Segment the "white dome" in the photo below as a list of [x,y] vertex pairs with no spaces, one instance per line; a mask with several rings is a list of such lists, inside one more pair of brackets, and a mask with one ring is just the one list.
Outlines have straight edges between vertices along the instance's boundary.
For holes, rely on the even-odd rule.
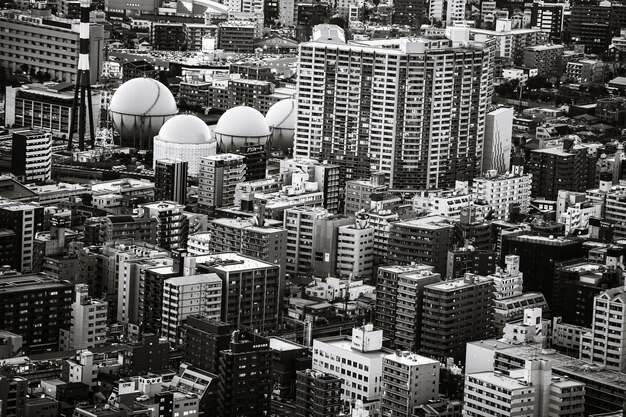
[[296,118],[297,113],[296,110],[296,103],[294,99],[284,99],[279,101],[270,107],[265,117],[268,124],[271,128],[282,129],[295,130]]
[[158,138],[163,141],[181,144],[202,144],[214,141],[209,128],[206,123],[194,115],[183,114],[172,117],[164,123],[159,132]]
[[261,137],[270,135],[269,127],[264,117],[260,112],[253,108],[245,106],[239,106],[230,109],[223,114],[218,121],[215,130],[216,134],[232,137],[249,138]]
[[115,92],[111,100],[109,108],[111,112],[129,115],[154,116],[170,116],[177,113],[177,109],[176,102],[173,95],[167,87],[158,81],[150,78],[134,78],[121,85]]

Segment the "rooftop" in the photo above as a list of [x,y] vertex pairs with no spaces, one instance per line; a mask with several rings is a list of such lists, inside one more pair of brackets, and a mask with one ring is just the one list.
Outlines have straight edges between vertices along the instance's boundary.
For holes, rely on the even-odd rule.
[[322,343],[328,346],[351,353],[351,354],[371,360],[381,359],[388,355],[393,353],[393,351],[383,347],[381,350],[364,352],[353,348],[352,340],[350,336],[345,335],[343,336],[335,336],[323,338],[318,338],[314,340],[314,346],[318,343]]
[[222,283],[221,279],[217,275],[213,273],[207,274],[202,274],[187,276],[176,277],[168,279],[164,281],[172,286],[180,286],[198,284]]
[[276,337],[269,337],[270,348],[279,351],[284,351],[297,350],[306,349],[306,347],[302,345],[280,338]]
[[74,286],[66,281],[61,281],[42,274],[28,274],[22,275],[4,276],[0,277],[0,293],[8,293],[30,291],[37,290],[37,291],[57,289],[70,289]]
[[384,359],[390,360],[394,362],[409,366],[430,365],[439,365],[439,361],[423,356],[413,353],[405,351],[401,352],[397,352],[385,356]]
[[482,372],[480,373],[470,374],[469,376],[477,379],[486,383],[492,384],[496,386],[511,390],[524,389],[530,388],[527,383],[515,378],[510,377],[496,372]]
[[253,258],[244,256],[233,252],[228,253],[224,253],[212,255],[201,255],[195,257],[197,264],[203,264],[209,266],[214,269],[229,272],[233,272],[252,269],[270,268],[277,267],[276,265]]

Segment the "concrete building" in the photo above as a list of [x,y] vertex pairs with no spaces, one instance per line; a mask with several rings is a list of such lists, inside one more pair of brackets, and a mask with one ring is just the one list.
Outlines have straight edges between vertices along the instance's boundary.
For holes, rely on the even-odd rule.
[[324,200],[323,207],[333,213],[338,213],[340,201],[340,166],[335,164],[321,163],[313,160],[299,159],[284,159],[280,161],[280,173],[288,176],[293,172],[302,172],[308,174],[308,180],[317,183],[318,189],[323,192]]
[[183,345],[183,356],[185,361],[193,366],[207,371],[216,374],[218,373],[220,351],[229,349],[231,337],[234,326],[230,324],[214,319],[207,315],[194,314],[187,317],[185,323],[185,341]]
[[[38,72],[48,73],[53,81],[73,82],[77,71],[79,48],[79,22],[75,20],[68,20],[54,17],[50,15],[36,16],[10,10],[3,10],[0,14],[0,62],[2,67],[13,71]],[[90,84],[98,84],[101,79],[103,57],[105,46],[105,33],[103,24],[91,23],[89,27],[90,51],[89,49]]]
[[436,399],[439,394],[439,371],[440,365],[438,361],[406,351],[396,351],[395,353],[387,355],[383,358],[383,371],[381,388],[383,392],[381,400],[381,416],[400,417],[411,415],[416,406],[422,405]]
[[370,323],[361,327],[353,329],[351,338],[344,336],[331,337],[315,339],[313,343],[313,370],[324,372],[342,379],[342,392],[341,399],[345,404],[354,401],[362,401],[364,410],[368,411],[372,417],[380,415],[380,401],[382,393],[381,387],[383,372],[383,358],[393,352],[388,349],[382,347],[383,332],[374,328]]
[[550,41],[556,43],[561,43],[562,37],[564,19],[566,12],[566,6],[560,3],[533,3],[531,10],[531,27],[540,29],[542,33],[546,34]]
[[603,61],[588,59],[582,59],[578,61],[567,62],[565,70],[565,76],[574,80],[580,83],[602,83],[604,80],[604,73],[605,65]]
[[52,171],[52,141],[51,134],[40,130],[21,130],[12,133],[11,171],[21,182],[44,182],[51,179]]
[[[346,44],[340,29],[332,25],[321,26],[314,32],[324,35],[300,46],[298,82],[298,112],[293,156],[325,160],[342,166],[342,180],[368,178],[375,171],[387,176],[390,189],[409,190],[451,186],[455,180],[470,180],[480,172],[485,117],[492,92],[492,48],[483,49],[468,40],[470,33],[463,30],[454,35],[464,39],[457,43],[446,39],[417,38],[410,41],[395,39],[377,40],[359,44]],[[432,101],[432,107],[429,99],[432,88],[427,80],[441,79],[442,86],[459,85],[457,90],[445,90],[452,100],[443,102]],[[465,73],[474,75],[477,84],[468,85],[460,74]],[[476,106],[451,107],[455,100],[462,102],[478,101]],[[372,73],[374,78],[360,78],[365,73]],[[322,108],[317,107],[316,102],[330,103]],[[332,67],[331,62],[347,63]],[[403,124],[387,122],[404,120]],[[436,115],[427,119],[426,114]],[[432,60],[433,65],[424,66]],[[412,85],[408,90],[403,85]]]
[[58,349],[60,329],[68,328],[71,320],[73,285],[67,282],[59,281],[43,275],[24,275],[6,276],[1,278],[2,284],[0,291],[0,317],[4,318],[3,330],[18,334],[23,338],[24,353],[39,353]]
[[59,346],[61,351],[72,350],[91,349],[102,345],[106,342],[107,320],[108,304],[104,301],[90,298],[88,294],[88,286],[84,284],[77,284],[75,287],[75,297],[72,306],[72,321],[69,329],[61,329]]
[[465,12],[466,0],[431,0],[429,3],[428,16],[431,18],[444,23],[448,26],[453,24],[455,22],[465,22]]
[[341,409],[341,389],[342,381],[340,378],[324,372],[309,369],[297,372],[296,393],[296,402],[295,417],[339,417]]
[[186,37],[184,24],[177,22],[152,22],[150,30],[150,41],[151,45],[154,50],[173,51],[180,51],[186,47]]
[[495,58],[518,65],[522,65],[524,56],[524,48],[539,45],[545,43],[545,37],[540,30],[535,28],[527,29],[513,29],[513,21],[509,19],[498,19],[495,23],[495,30],[488,30],[484,29],[470,28],[470,32],[476,41],[481,42],[485,42],[490,39],[495,39]]
[[280,267],[274,264],[230,252],[216,255],[206,255],[196,257],[190,261],[196,264],[198,272],[213,273],[220,277],[223,283],[222,289],[223,299],[222,303],[221,320],[236,326],[237,329],[251,327],[261,332],[268,332],[278,328],[281,300],[284,284],[281,279]]
[[336,274],[341,277],[352,277],[356,279],[361,278],[368,279],[372,277],[373,267],[373,239],[374,229],[357,220],[356,225],[346,225],[338,227],[337,238],[337,255]]
[[44,214],[44,208],[37,205],[13,202],[9,200],[0,202],[0,228],[7,229],[14,233],[14,239],[12,244],[15,249],[16,258],[9,264],[19,272],[24,273],[28,273],[33,271],[34,261],[34,240],[37,234],[43,230]]
[[465,345],[468,341],[483,339],[489,337],[493,334],[493,282],[491,278],[476,276],[468,274],[465,278],[446,281],[425,286],[423,292],[420,353],[431,357],[440,358],[453,357],[458,360],[464,358]]
[[234,200],[235,190],[236,184],[244,180],[246,168],[243,156],[234,154],[218,154],[218,155],[203,157],[200,162],[200,166],[198,180],[199,184],[198,189],[198,206],[205,211],[212,211],[216,208],[232,205]]
[[181,333],[185,319],[190,315],[201,314],[213,319],[220,319],[222,306],[222,280],[215,274],[208,273],[188,276],[169,278],[165,280],[163,287],[163,302],[161,326],[161,334],[174,344],[181,345],[182,341]]
[[185,206],[171,201],[161,201],[140,206],[140,215],[145,218],[157,218],[157,235],[156,244],[160,247],[167,250],[183,249],[186,248],[189,226],[189,222],[183,211]]
[[183,205],[186,203],[187,185],[187,171],[188,163],[185,161],[166,159],[156,160],[155,167],[155,199],[163,201],[172,201]]
[[[71,83],[59,83],[52,85],[28,84],[17,87],[6,86],[5,109],[5,125],[11,127],[21,127],[39,129],[52,134],[54,138],[67,138],[69,134],[74,88]],[[97,117],[100,113],[101,104],[100,92],[94,91],[92,95],[92,106],[91,111],[94,116],[94,121],[97,125],[99,121]]]
[[564,47],[560,45],[542,45],[527,47],[524,50],[524,56],[523,63],[526,67],[533,68],[537,68],[539,75],[550,76],[559,76],[563,73],[562,63]]
[[228,52],[242,53],[242,54],[254,52],[254,40],[256,36],[257,29],[254,22],[242,20],[232,20],[220,23],[218,31],[218,48]]
[[489,171],[482,177],[474,179],[473,192],[476,199],[488,202],[492,219],[501,220],[507,220],[511,214],[513,207],[519,207],[519,212],[523,213],[527,213],[530,207],[531,186],[534,178],[530,175],[526,174],[520,169],[514,166],[511,172],[500,175],[494,170]]
[[482,166],[482,172],[494,170],[501,174],[506,173],[510,171],[510,162],[512,142],[513,114],[513,107],[502,107],[487,114],[486,119]]
[[594,306],[592,328],[590,333],[582,335],[580,358],[611,370],[624,373],[626,369],[626,287],[618,287],[606,291],[594,298]]
[[356,180],[346,181],[345,202],[345,211],[346,215],[354,215],[361,210],[369,210],[371,207],[371,197],[373,193],[381,193],[387,191],[388,188],[385,184],[383,175],[373,174],[369,180]]

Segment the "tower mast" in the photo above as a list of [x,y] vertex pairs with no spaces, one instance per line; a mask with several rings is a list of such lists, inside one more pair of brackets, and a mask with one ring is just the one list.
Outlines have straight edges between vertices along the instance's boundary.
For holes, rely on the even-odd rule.
[[78,124],[78,130],[79,150],[85,150],[85,137],[87,120],[87,114],[89,119],[90,135],[91,148],[94,148],[95,135],[90,77],[89,58],[90,44],[89,27],[91,0],[80,0],[79,52],[78,65],[77,69],[75,90],[70,123],[70,128],[68,144],[68,149],[72,151],[74,135]]

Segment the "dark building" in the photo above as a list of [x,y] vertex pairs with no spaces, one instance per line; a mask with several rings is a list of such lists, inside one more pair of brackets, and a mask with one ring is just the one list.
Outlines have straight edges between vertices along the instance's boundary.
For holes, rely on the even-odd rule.
[[269,340],[250,332],[237,330],[233,332],[229,350],[222,351],[220,355],[219,371],[217,415],[221,417],[240,416],[256,416],[269,415],[270,410],[272,386],[271,370],[272,352],[269,346]]
[[18,266],[18,253],[17,249],[19,246],[16,240],[17,236],[15,232],[11,230],[7,229],[0,229],[0,265],[6,265],[17,270]]
[[265,145],[257,145],[255,146],[246,146],[240,147],[238,154],[244,156],[244,163],[246,166],[245,177],[245,181],[250,181],[264,179],[266,178],[267,158],[267,149]]
[[122,366],[121,373],[124,375],[139,375],[151,372],[156,373],[164,370],[169,369],[169,357],[170,343],[165,339],[160,339],[157,335],[149,333],[145,333],[140,337],[140,341],[125,343],[121,352],[122,358]]
[[615,3],[607,3],[600,6],[599,1],[591,1],[578,4],[572,5],[569,29],[570,31],[571,41],[585,46],[585,52],[592,54],[603,54],[607,52],[608,48],[612,41],[612,38],[620,35],[620,29],[626,27],[626,5]]
[[71,317],[71,307],[74,285],[56,280],[44,275],[31,274],[28,275],[0,276],[0,327],[4,330],[18,334],[22,336],[25,353],[38,353],[58,350],[59,334],[60,329],[69,328]]
[[10,372],[0,371],[0,416],[7,417],[20,417],[24,416],[25,412],[26,395],[28,390],[28,383],[25,378],[15,375]]
[[281,399],[288,399],[293,400],[296,395],[296,372],[311,368],[312,364],[311,355],[309,349],[305,346],[276,337],[270,338],[270,347],[272,350],[272,368],[273,392],[277,391]]
[[611,267],[591,261],[581,260],[565,262],[556,266],[553,298],[554,302],[550,305],[553,316],[561,316],[564,323],[591,328],[593,320],[594,298],[606,290],[623,285],[622,275],[623,271],[619,268]]
[[264,26],[269,27],[274,26],[279,20],[279,0],[264,0]]
[[185,28],[183,23],[161,22],[152,22],[151,37],[151,42],[153,50],[180,51],[186,49],[186,37]]
[[434,266],[436,272],[445,275],[448,249],[451,243],[453,231],[453,226],[440,217],[434,216],[391,223],[387,260],[388,264],[408,265],[412,263],[419,263]]
[[24,273],[32,272],[34,257],[34,239],[37,233],[43,230],[43,207],[29,204],[11,203],[7,203],[0,205],[0,228],[9,229],[15,233],[15,241],[16,257],[14,261],[9,264],[18,271]]
[[188,163],[185,161],[178,161],[166,159],[164,160],[157,160],[155,166],[155,200],[161,200],[174,201],[180,204],[186,204],[187,182]]
[[555,43],[561,43],[564,17],[564,9],[562,4],[553,4],[533,3],[531,10],[531,27],[538,27],[544,32],[549,28],[549,40]]
[[238,63],[231,63],[229,69],[229,74],[238,74],[244,79],[248,79],[266,81],[270,81],[274,79],[271,66],[263,65],[256,63],[236,62]]
[[180,276],[179,272],[175,270],[170,266],[162,266],[160,267],[145,268],[143,275],[143,291],[140,292],[140,298],[139,302],[143,305],[139,312],[139,319],[142,323],[144,332],[158,334],[161,329],[161,319],[163,303],[163,293],[164,281],[169,278]]
[[12,133],[11,162],[11,171],[21,182],[41,182],[50,180],[52,165],[51,159],[52,139],[51,134],[40,130],[23,130]]
[[553,296],[555,280],[555,265],[570,260],[583,258],[584,254],[582,240],[574,238],[564,237],[545,236],[529,233],[510,233],[502,235],[502,241],[501,260],[507,255],[516,255],[520,257],[520,270],[523,274],[523,292],[542,292],[549,306],[553,305],[554,298]]
[[185,341],[183,349],[184,360],[194,366],[212,373],[217,374],[219,365],[219,355],[222,350],[227,350],[230,345],[231,336],[234,326],[224,322],[213,320],[201,315],[192,315],[186,318],[185,330]]
[[487,251],[477,250],[473,248],[462,248],[448,251],[447,278],[450,279],[461,278],[467,273],[475,274],[485,276],[494,273],[499,263],[498,255],[492,251]]
[[399,25],[407,25],[414,29],[418,28],[427,21],[426,17],[428,4],[425,0],[396,0],[393,4],[393,23]]
[[24,417],[59,417],[59,406],[58,402],[53,399],[45,397],[40,398],[30,398],[26,400],[25,407]]
[[305,41],[311,37],[313,27],[326,21],[330,16],[332,8],[329,2],[322,0],[309,0],[309,1],[297,3],[297,20],[296,24],[297,28],[296,37],[298,40]]
[[246,53],[254,53],[255,26],[253,22],[239,21],[227,21],[219,24],[218,35],[218,48],[227,52]]
[[341,400],[342,384],[342,379],[322,372],[309,369],[297,372],[295,417],[335,417],[340,414],[342,404]]
[[154,66],[146,61],[142,60],[137,61],[132,61],[122,64],[122,74],[124,82],[134,78],[156,78],[156,71]]
[[558,190],[564,190],[582,192],[595,187],[595,169],[597,158],[589,153],[588,148],[581,148],[575,149],[570,142],[566,141],[562,150],[558,148],[551,148],[535,150],[530,153],[530,159],[528,165],[528,171],[532,176],[531,196],[536,197],[541,197],[554,200],[558,199]]
[[463,278],[445,281],[425,286],[423,294],[421,332],[421,345],[419,352],[430,357],[443,359],[452,356],[456,361],[465,359],[465,348],[467,342],[489,338],[494,334],[493,319],[494,287],[492,279],[469,274]]

